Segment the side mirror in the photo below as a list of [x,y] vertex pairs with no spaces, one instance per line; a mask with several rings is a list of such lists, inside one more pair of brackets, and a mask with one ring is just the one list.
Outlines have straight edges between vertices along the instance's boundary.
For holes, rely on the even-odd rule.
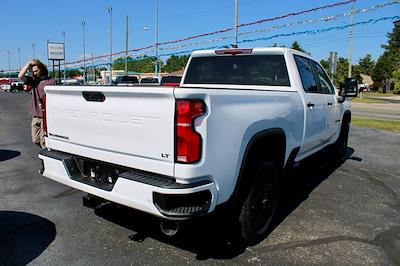
[[343,103],[345,100],[347,95],[345,94],[344,89],[345,88],[340,88],[339,93],[338,91],[338,95],[337,97],[338,103]]

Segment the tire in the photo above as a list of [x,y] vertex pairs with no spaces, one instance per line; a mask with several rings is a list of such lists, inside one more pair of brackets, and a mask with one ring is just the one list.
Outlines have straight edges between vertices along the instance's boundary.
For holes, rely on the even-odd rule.
[[240,223],[240,238],[248,244],[255,244],[264,239],[266,235],[276,209],[278,198],[279,187],[278,182],[278,172],[275,166],[272,162],[266,162],[258,165],[253,172],[254,176],[252,185],[249,190],[249,192],[244,198],[240,211],[239,219]]
[[332,145],[330,153],[334,163],[336,163],[340,164],[344,163],[347,157],[348,140],[349,128],[349,123],[345,122],[347,123],[342,124],[341,130],[338,138],[336,142]]

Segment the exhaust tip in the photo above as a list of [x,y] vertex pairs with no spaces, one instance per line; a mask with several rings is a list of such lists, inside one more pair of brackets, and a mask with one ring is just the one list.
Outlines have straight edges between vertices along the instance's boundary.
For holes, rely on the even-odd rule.
[[177,234],[179,230],[179,225],[177,222],[173,221],[161,221],[160,226],[161,231],[164,235],[169,236],[173,236]]

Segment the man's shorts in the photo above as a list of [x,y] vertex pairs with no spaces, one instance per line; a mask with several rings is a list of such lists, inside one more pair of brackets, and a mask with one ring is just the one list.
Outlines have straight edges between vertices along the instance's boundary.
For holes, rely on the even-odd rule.
[[33,117],[31,125],[32,142],[39,145],[43,148],[45,148],[44,133],[42,125],[43,121],[43,118]]

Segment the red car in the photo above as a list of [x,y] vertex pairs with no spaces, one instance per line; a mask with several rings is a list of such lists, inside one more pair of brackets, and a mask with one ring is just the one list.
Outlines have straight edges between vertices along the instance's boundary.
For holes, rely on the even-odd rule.
[[12,81],[8,78],[0,78],[0,85],[3,84],[10,84],[11,82]]

